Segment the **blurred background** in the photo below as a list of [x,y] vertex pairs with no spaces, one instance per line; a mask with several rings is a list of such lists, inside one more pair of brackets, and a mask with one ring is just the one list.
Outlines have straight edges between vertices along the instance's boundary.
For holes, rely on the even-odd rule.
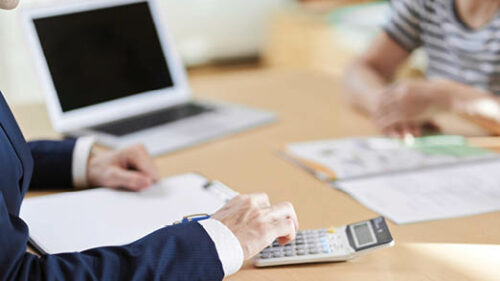
[[[372,38],[380,31],[380,27],[388,17],[388,1],[350,0],[166,0],[159,0],[164,20],[173,36],[178,50],[181,54],[190,76],[255,68],[294,69],[306,69],[337,76],[341,74],[347,63],[367,46]],[[0,11],[0,88],[12,105],[38,103],[44,102],[41,85],[20,19],[23,9],[75,0],[21,0],[20,6],[15,11]],[[403,75],[418,75],[425,66],[425,57],[416,52],[408,66],[402,71]]]

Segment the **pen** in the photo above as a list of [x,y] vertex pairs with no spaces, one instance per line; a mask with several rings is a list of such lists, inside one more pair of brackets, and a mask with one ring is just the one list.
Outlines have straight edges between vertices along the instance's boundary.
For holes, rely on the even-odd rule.
[[174,222],[174,224],[179,224],[183,223],[194,222],[208,219],[212,216],[206,213],[201,213],[199,214],[195,214],[183,217],[182,220]]

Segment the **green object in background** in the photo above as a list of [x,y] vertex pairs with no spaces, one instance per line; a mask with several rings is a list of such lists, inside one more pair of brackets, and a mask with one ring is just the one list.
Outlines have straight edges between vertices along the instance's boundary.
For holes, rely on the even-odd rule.
[[337,41],[345,47],[357,53],[363,52],[377,34],[381,33],[381,28],[389,18],[390,10],[390,6],[388,1],[379,1],[369,3],[353,5],[337,9],[326,15],[326,20],[332,27],[334,37],[342,39]]
[[349,24],[354,25],[362,26],[368,24],[370,28],[374,24],[379,24],[383,22],[387,15],[386,12],[390,11],[389,10],[389,1],[385,0],[367,3],[350,5],[342,8],[336,9],[327,16],[328,21],[335,25]]
[[434,136],[427,136],[415,138],[411,147],[417,148],[421,148],[441,146],[467,146],[467,141],[463,136],[455,135],[436,135]]
[[494,152],[485,149],[474,147],[469,146],[466,139],[462,136],[448,135],[439,135],[437,136],[428,136],[419,138],[415,138],[413,144],[408,146],[429,155],[446,155],[464,158],[467,157],[481,156],[494,154]]
[[431,147],[417,148],[417,150],[421,151],[426,154],[431,155],[446,155],[464,158],[469,157],[488,155],[493,154],[493,152],[481,148],[466,146],[437,146],[435,147]]

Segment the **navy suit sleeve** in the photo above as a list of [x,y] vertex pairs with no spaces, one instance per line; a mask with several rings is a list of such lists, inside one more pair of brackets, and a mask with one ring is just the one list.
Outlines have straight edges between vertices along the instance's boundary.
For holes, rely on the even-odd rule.
[[48,188],[53,189],[73,187],[72,176],[72,156],[76,140],[72,139],[71,140],[57,141],[34,141],[27,143],[29,144],[34,161],[34,165],[33,174],[30,185],[30,190]]
[[202,280],[209,281],[222,280],[224,273],[213,242],[202,226],[195,222],[166,227],[152,233],[137,241],[125,246],[96,248],[79,253],[79,252],[50,255],[45,255],[38,257],[26,252],[28,233],[27,225],[18,217],[8,213],[2,193],[0,194],[0,280],[16,280],[20,281],[31,280],[47,281],[58,280],[86,281],[103,280],[110,281],[135,280],[139,281],[148,280],[187,280],[191,281]]

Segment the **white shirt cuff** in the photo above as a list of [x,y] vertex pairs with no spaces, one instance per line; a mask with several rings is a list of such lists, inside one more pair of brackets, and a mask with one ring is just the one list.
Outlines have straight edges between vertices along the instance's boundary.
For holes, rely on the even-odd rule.
[[72,169],[73,187],[88,187],[87,174],[87,165],[91,150],[92,147],[95,142],[95,137],[82,137],[77,139],[73,152],[72,165]]
[[206,220],[197,221],[206,231],[214,243],[226,277],[237,272],[242,266],[244,257],[242,248],[240,243],[238,240],[228,227],[219,221],[214,219],[206,219]]

